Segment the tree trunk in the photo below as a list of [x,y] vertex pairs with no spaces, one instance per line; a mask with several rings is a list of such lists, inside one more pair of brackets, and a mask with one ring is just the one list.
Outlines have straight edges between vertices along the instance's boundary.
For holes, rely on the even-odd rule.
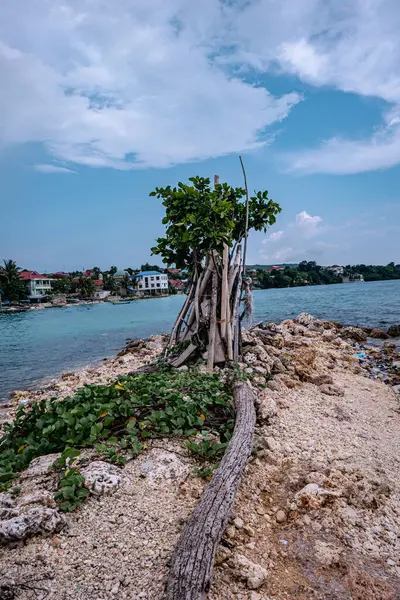
[[214,365],[217,322],[217,313],[218,291],[218,279],[217,268],[215,264],[212,276],[211,306],[210,313],[209,337],[208,344],[208,351],[207,368],[209,372],[212,372]]
[[205,600],[211,585],[213,563],[216,550],[228,521],[236,493],[252,450],[253,436],[256,419],[254,403],[255,399],[254,394],[246,382],[240,382],[235,385],[234,394],[234,401],[236,413],[235,429],[224,456],[209,485],[206,489],[185,527],[172,558],[165,600]]

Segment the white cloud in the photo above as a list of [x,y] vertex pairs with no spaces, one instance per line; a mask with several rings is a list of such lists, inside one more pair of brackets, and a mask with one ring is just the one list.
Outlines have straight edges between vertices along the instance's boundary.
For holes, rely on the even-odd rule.
[[328,227],[321,225],[323,218],[317,215],[313,216],[304,211],[296,215],[294,222],[292,222],[283,230],[268,235],[262,242],[263,247],[260,253],[261,258],[269,262],[295,262],[312,257],[322,256],[326,248],[331,248],[332,244],[316,239],[327,231]]
[[301,97],[295,93],[274,97],[266,89],[245,83],[211,59],[222,43],[217,39],[221,23],[226,25],[228,18],[218,0],[207,0],[206,7],[178,0],[169,1],[121,0],[116,11],[114,3],[107,0],[66,0],[49,4],[46,0],[19,0],[15,3],[0,3],[0,75],[5,92],[0,99],[0,136],[3,145],[28,142],[43,142],[51,154],[60,160],[92,166],[107,166],[123,169],[135,166],[162,166],[252,149],[265,143],[264,129],[273,123],[284,119]]
[[36,170],[36,171],[47,174],[58,173],[76,173],[76,171],[67,168],[49,164],[37,164],[32,167]]
[[[306,0],[302,2],[288,0],[277,3],[273,0],[261,0],[248,4],[240,20],[241,43],[247,50],[238,49],[239,60],[246,60],[254,69],[265,70],[276,64],[283,73],[293,74],[315,87],[328,86],[347,92],[379,98],[387,102],[398,112],[400,104],[400,13],[398,0]],[[291,169],[309,173],[323,173],[346,174],[392,167],[400,162],[400,120],[398,115],[390,124],[386,124],[366,138],[357,140],[334,137],[311,149],[300,150],[285,157]]]
[[[227,3],[220,0],[205,0],[201,3],[185,0],[119,0],[117,11],[112,0],[18,0],[0,3],[0,76],[5,93],[0,96],[0,139],[3,146],[17,143],[42,142],[54,159],[83,165],[123,169],[153,166],[159,167],[252,149],[271,141],[264,129],[272,124],[286,118],[292,107],[303,98],[295,92],[274,98],[264,87],[252,85],[244,80],[248,70],[295,75],[313,86],[329,86],[344,91],[382,99],[395,109],[400,105],[400,13],[397,0],[254,0]],[[302,150],[288,157],[291,169],[307,172],[349,173],[391,166],[400,162],[400,121],[398,114],[368,139],[358,140],[332,138],[315,149]]]

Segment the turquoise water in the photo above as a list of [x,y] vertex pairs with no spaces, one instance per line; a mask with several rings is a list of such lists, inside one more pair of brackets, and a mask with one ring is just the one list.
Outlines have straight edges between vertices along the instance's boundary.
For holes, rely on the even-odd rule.
[[[124,345],[126,338],[144,337],[169,330],[183,301],[183,296],[173,296],[166,298],[143,300],[118,306],[107,303],[87,306],[75,306],[12,314],[0,314],[0,399],[5,399],[12,390],[29,388],[43,379],[113,355]],[[254,291],[254,321],[267,320],[276,321],[292,317],[303,311],[307,311],[318,317],[336,320],[345,323],[386,328],[391,324],[400,322],[400,280],[392,281],[264,290]]]

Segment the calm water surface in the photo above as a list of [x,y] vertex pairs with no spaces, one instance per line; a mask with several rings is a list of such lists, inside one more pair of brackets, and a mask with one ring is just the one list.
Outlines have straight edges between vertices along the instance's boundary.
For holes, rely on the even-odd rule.
[[[5,399],[12,390],[29,388],[44,379],[89,363],[94,363],[114,354],[124,345],[126,338],[144,337],[169,330],[183,301],[183,296],[174,296],[166,298],[143,300],[118,306],[107,303],[88,306],[74,306],[6,315],[0,313],[0,399]],[[336,320],[344,323],[386,328],[391,324],[400,322],[400,280],[396,281],[361,283],[254,291],[254,321],[267,320],[276,321],[292,317],[303,311],[307,311],[318,317]]]

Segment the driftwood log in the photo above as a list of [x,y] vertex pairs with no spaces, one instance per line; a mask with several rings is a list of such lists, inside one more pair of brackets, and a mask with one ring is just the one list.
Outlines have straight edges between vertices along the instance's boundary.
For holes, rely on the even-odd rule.
[[211,585],[212,571],[216,549],[227,524],[236,493],[252,450],[253,436],[256,419],[254,393],[246,382],[238,382],[234,389],[234,404],[236,415],[234,432],[223,458],[210,483],[206,489],[185,527],[172,558],[165,600],[205,600]]

